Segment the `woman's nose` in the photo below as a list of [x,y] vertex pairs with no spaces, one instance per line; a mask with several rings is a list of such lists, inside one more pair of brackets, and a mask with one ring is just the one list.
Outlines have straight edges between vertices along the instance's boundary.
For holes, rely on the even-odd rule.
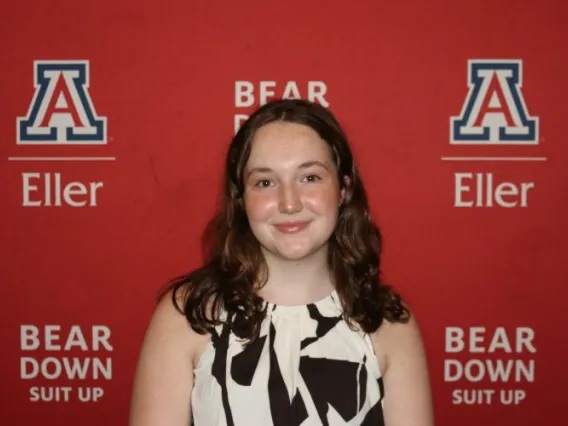
[[282,185],[280,189],[279,200],[279,208],[280,212],[289,214],[294,213],[301,211],[302,207],[300,195],[298,189],[295,185]]

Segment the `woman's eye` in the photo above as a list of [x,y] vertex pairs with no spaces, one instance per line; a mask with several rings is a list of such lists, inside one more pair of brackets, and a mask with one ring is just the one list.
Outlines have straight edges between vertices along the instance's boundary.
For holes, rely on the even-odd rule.
[[266,179],[261,179],[263,180],[259,180],[254,186],[262,188],[270,186],[271,183],[270,180]]
[[321,180],[321,178],[317,175],[309,175],[304,178],[307,182],[315,182]]

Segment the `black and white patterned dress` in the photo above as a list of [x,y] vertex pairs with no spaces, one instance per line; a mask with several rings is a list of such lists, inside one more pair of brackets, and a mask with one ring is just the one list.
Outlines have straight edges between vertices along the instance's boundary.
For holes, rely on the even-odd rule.
[[267,317],[262,325],[260,338],[245,348],[240,340],[230,332],[228,326],[219,326],[194,371],[194,387],[191,398],[194,426],[335,426],[346,425],[383,426],[383,398],[384,390],[380,370],[369,335],[351,330],[343,319],[338,294],[334,292],[327,297],[310,305],[286,306],[268,303]]

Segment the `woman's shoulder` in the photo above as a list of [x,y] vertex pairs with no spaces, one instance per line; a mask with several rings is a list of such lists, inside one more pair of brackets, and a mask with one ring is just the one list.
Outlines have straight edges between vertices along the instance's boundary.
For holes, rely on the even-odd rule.
[[371,333],[371,339],[375,348],[383,374],[386,372],[393,359],[400,359],[401,356],[422,357],[424,354],[424,349],[422,336],[419,324],[414,314],[408,308],[409,316],[403,321],[390,321],[384,318],[379,328],[375,332]]
[[[434,424],[431,392],[427,358],[418,322],[414,314],[409,310],[410,314],[405,322],[394,322],[385,320],[372,337],[374,345],[379,352],[383,364],[381,372],[384,380],[385,395],[391,395],[385,399],[384,414],[388,424],[412,424],[429,426]],[[408,412],[409,406],[414,408]]]
[[138,360],[133,386],[130,421],[131,425],[177,423],[180,418],[186,425],[190,420],[190,408],[187,402],[190,398],[193,380],[195,362],[208,341],[208,336],[199,334],[192,329],[182,310],[178,309],[174,301],[178,303],[183,300],[175,300],[173,291],[168,291],[162,295],[156,304],[144,337]]
[[210,335],[197,333],[191,326],[183,311],[185,302],[187,295],[186,290],[173,292],[175,291],[171,289],[161,295],[156,305],[146,332],[145,343],[152,348],[179,352],[189,357],[193,360],[197,359],[202,349],[210,339]]

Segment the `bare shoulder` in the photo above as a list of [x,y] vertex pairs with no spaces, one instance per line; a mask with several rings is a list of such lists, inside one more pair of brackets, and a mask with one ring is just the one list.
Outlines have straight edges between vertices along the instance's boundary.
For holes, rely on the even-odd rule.
[[385,423],[391,426],[405,425],[424,426],[433,426],[434,422],[427,356],[425,350],[421,331],[417,320],[411,311],[409,320],[405,323],[390,322],[385,320],[379,329],[372,335],[372,339],[382,372],[385,392],[384,399],[384,407]]
[[[130,426],[140,426],[160,424],[166,426],[184,424],[189,424],[191,416],[190,398],[193,385],[193,370],[194,364],[209,340],[209,336],[196,333],[190,326],[186,318],[174,305],[171,291],[162,297],[156,307],[146,331],[138,359],[132,394],[130,421]],[[181,298],[177,298],[178,306],[183,306]]]
[[383,374],[388,369],[391,359],[399,357],[401,352],[408,353],[412,353],[416,355],[425,355],[422,336],[418,322],[414,315],[411,312],[408,322],[404,323],[400,322],[391,322],[384,320],[380,327],[372,335],[372,339],[378,355],[382,364],[382,368]]
[[145,344],[161,346],[161,344],[165,344],[165,348],[171,347],[181,354],[192,357],[197,357],[200,351],[200,347],[204,342],[209,340],[209,336],[196,333],[191,327],[184,314],[180,311],[184,305],[184,296],[182,290],[176,294],[175,305],[171,290],[161,298],[157,304],[146,333]]

